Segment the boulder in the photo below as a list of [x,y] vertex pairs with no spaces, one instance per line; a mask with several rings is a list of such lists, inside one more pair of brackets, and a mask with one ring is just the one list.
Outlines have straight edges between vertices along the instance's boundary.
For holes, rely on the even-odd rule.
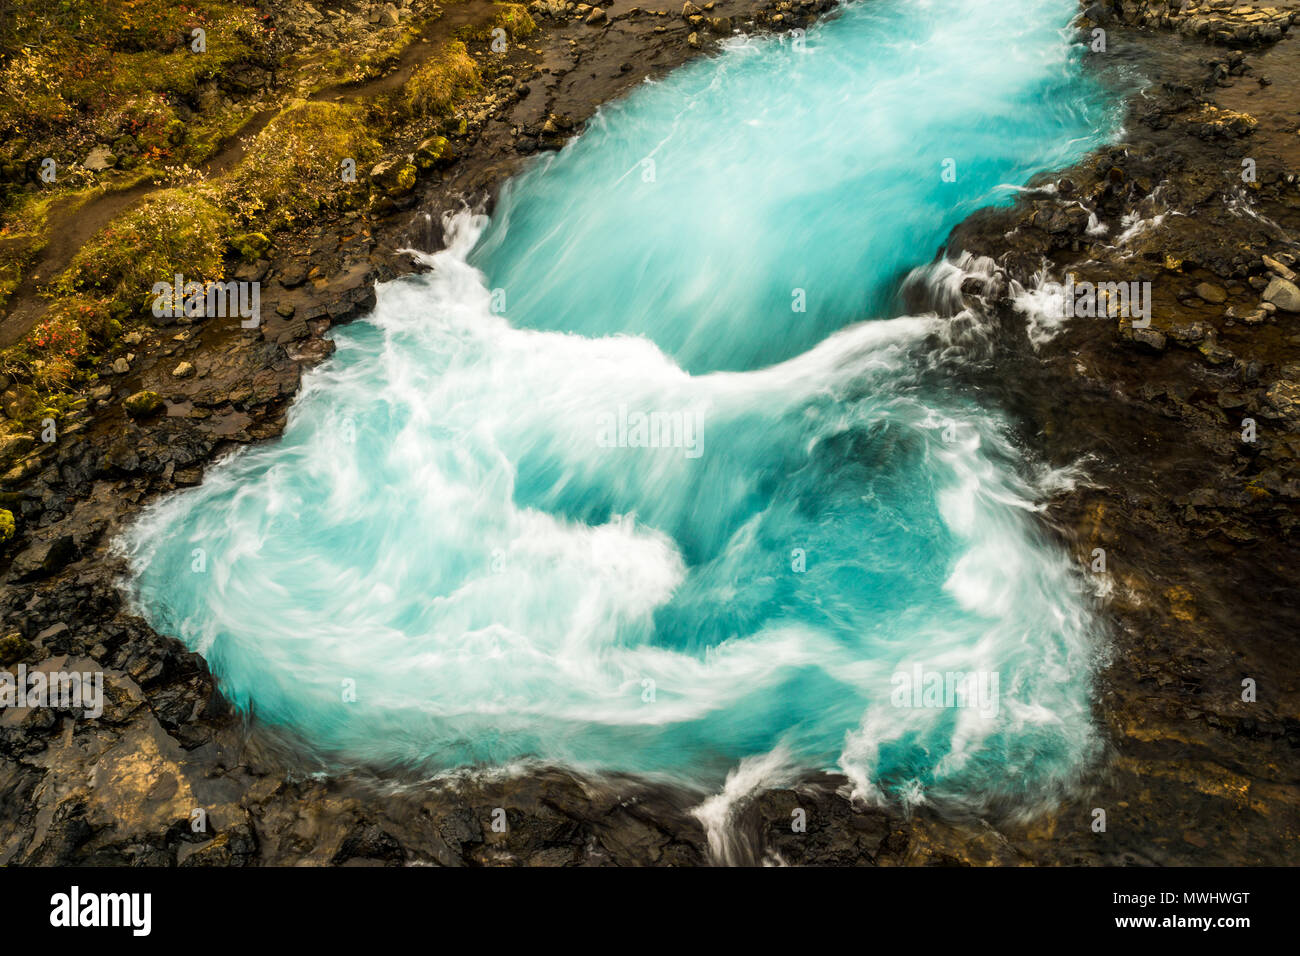
[[1133,339],[1134,343],[1154,352],[1163,352],[1166,347],[1166,335],[1156,330],[1148,328],[1133,329]]
[[149,417],[162,410],[164,403],[163,398],[154,391],[144,390],[133,394],[123,401],[125,412],[132,418],[141,419]]
[[414,156],[417,166],[423,170],[444,168],[455,162],[456,158],[455,152],[450,142],[445,136],[435,135],[424,140],[417,146]]
[[100,146],[93,149],[87,156],[82,164],[86,169],[97,172],[112,168],[118,160],[107,147]]
[[1273,278],[1263,292],[1263,299],[1267,302],[1274,304],[1280,310],[1295,313],[1300,313],[1300,289],[1294,283],[1282,278]]
[[371,169],[369,177],[372,190],[388,197],[401,196],[411,191],[415,184],[417,175],[416,166],[403,158],[392,158],[380,162]]

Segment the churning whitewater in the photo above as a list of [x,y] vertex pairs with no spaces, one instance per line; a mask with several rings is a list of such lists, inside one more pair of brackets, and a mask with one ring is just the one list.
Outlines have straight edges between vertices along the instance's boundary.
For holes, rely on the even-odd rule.
[[329,766],[403,767],[419,773],[532,760],[593,771],[628,771],[714,788],[741,762],[779,751],[785,764],[845,772],[860,796],[983,802],[1038,800],[1067,784],[1097,749],[1089,701],[1098,640],[1076,572],[1038,526],[1035,487],[999,413],[951,386],[952,319],[897,315],[898,287],[909,271],[928,262],[954,224],[1038,171],[1067,164],[1111,134],[1112,99],[1088,78],[1066,31],[1074,0],[874,0],[801,36],[740,41],[602,110],[582,137],[508,184],[491,221],[466,213],[447,219],[448,248],[423,258],[431,270],[380,286],[373,316],[336,332],[337,355],[307,378],[282,440],[231,456],[194,488],[159,501],[128,536],[137,604],[154,626],[202,652],[236,704],[295,734]]

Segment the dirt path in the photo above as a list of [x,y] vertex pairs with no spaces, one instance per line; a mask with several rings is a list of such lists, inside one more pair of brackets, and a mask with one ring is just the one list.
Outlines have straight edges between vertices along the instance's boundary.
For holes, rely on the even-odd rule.
[[[79,250],[102,228],[168,184],[156,180],[105,193],[78,206],[72,197],[62,201],[49,213],[50,240],[12,295],[7,313],[0,320],[0,348],[12,345],[24,336],[47,310],[48,303],[39,290],[67,268]],[[401,52],[395,69],[379,77],[359,83],[340,83],[326,86],[306,97],[308,101],[356,102],[379,96],[400,88],[434,48],[463,27],[485,24],[501,11],[488,0],[470,0],[444,9],[441,16],[422,27],[419,37]],[[243,157],[253,137],[260,133],[281,110],[283,103],[255,112],[237,131],[225,139],[212,156],[198,167],[205,179],[220,176],[236,166]]]

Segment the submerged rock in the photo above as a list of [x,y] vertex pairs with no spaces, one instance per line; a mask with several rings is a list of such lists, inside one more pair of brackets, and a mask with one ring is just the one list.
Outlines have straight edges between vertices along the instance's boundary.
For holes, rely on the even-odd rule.
[[1195,294],[1204,301],[1213,304],[1221,304],[1227,300],[1227,292],[1222,287],[1210,282],[1202,282],[1195,287]]

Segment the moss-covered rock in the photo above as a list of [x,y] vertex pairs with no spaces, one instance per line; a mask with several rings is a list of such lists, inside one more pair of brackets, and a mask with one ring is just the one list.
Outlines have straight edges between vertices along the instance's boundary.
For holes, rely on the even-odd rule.
[[148,390],[144,390],[133,394],[123,401],[124,408],[128,415],[136,419],[144,419],[156,414],[164,408],[164,401],[158,393]]
[[253,262],[263,257],[271,246],[271,240],[262,232],[250,232],[233,237],[231,241],[231,247],[240,258],[247,262]]
[[419,144],[414,155],[417,166],[423,170],[445,168],[455,162],[456,154],[449,140],[445,136],[437,135],[426,139]]
[[0,509],[0,547],[13,538],[16,530],[16,525],[14,516],[11,511],[4,509]]
[[18,631],[13,631],[0,638],[0,665],[7,666],[14,664],[28,655],[32,651],[32,646]]
[[373,192],[389,198],[405,195],[414,187],[417,176],[417,170],[415,165],[403,158],[392,158],[376,164],[370,171],[369,180]]

